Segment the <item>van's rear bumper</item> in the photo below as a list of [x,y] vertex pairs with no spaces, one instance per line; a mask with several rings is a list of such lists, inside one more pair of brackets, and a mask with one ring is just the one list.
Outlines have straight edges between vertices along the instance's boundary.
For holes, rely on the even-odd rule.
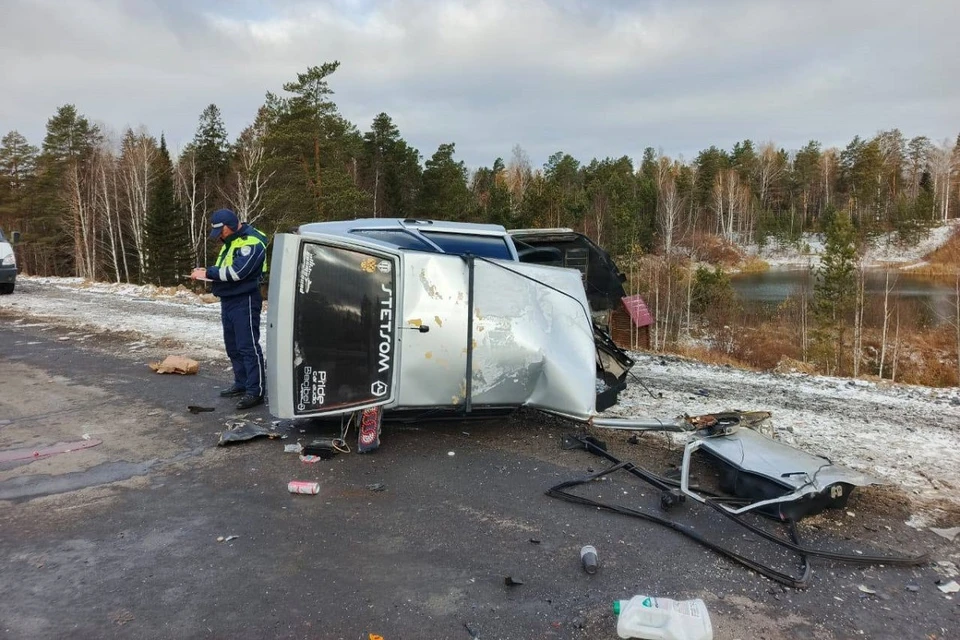
[[17,269],[16,265],[0,265],[0,284],[7,284],[14,283],[17,275]]

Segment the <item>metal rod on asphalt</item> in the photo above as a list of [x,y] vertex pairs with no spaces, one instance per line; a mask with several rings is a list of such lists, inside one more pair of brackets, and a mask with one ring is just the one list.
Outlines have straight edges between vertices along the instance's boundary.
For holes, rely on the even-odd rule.
[[656,418],[625,418],[603,417],[597,416],[588,421],[593,426],[616,430],[681,432],[694,431],[693,427],[680,418],[664,420]]

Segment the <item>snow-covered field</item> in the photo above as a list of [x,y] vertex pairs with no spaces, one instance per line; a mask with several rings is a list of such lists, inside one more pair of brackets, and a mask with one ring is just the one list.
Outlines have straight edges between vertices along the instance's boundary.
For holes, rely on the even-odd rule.
[[[896,234],[891,232],[874,239],[865,251],[864,262],[867,267],[899,266],[903,268],[923,264],[923,257],[944,244],[960,225],[960,219],[955,219],[933,228],[923,236],[916,245],[904,247],[896,242]],[[825,246],[823,234],[804,233],[800,241],[801,251],[792,246],[781,246],[773,241],[761,248],[756,245],[747,245],[746,250],[747,254],[759,257],[773,267],[784,268],[798,268],[818,265]]]
[[[732,409],[772,411],[772,425],[783,440],[903,488],[913,501],[918,524],[936,517],[942,507],[955,514],[960,506],[960,391],[797,374],[757,373],[673,358],[638,354],[634,371],[658,398],[652,397],[642,385],[632,382],[608,415],[672,418],[684,413],[694,415]],[[161,290],[148,286],[84,283],[78,279],[21,277],[16,294],[0,297],[0,310],[21,326],[42,323],[76,329],[80,341],[84,336],[108,331],[129,333],[128,348],[134,352],[161,339],[172,339],[182,344],[181,354],[201,360],[225,361],[220,332],[218,303],[207,304],[198,296],[186,290]]]

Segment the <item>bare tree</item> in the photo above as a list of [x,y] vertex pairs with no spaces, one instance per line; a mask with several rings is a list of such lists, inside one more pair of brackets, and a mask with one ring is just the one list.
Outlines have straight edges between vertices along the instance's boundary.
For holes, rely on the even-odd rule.
[[156,141],[142,128],[137,134],[128,128],[123,141],[120,172],[127,201],[127,219],[130,230],[130,235],[137,255],[140,277],[146,272],[145,236],[150,186],[152,181],[151,166],[158,152]]
[[720,170],[717,174],[716,178],[714,182],[712,192],[714,207],[717,219],[716,234],[724,237],[728,237],[728,227],[725,219],[724,206],[726,196],[725,187],[725,178],[724,171]]
[[122,237],[120,233],[120,220],[117,216],[116,205],[117,201],[116,186],[116,160],[110,150],[105,144],[101,144],[95,151],[94,160],[94,189],[95,193],[94,204],[106,226],[104,243],[108,253],[113,272],[114,280],[118,283],[122,281],[121,267]]
[[831,194],[830,187],[835,178],[837,166],[837,158],[838,154],[836,149],[831,148],[824,151],[821,157],[821,191],[823,196],[821,200],[821,205],[818,214],[822,214],[824,209],[831,204]]
[[528,155],[519,144],[513,146],[511,159],[506,169],[506,181],[510,194],[510,208],[516,214],[521,206],[525,193],[531,182],[533,175],[530,160]]
[[949,140],[945,140],[939,145],[933,145],[929,147],[929,167],[934,186],[934,195],[939,219],[946,221],[950,216],[950,203],[953,180],[960,164],[960,160],[955,153]]
[[891,283],[891,272],[887,271],[886,276],[884,294],[884,313],[881,338],[880,361],[879,359],[878,377],[883,378],[886,355],[888,332],[890,318],[891,314],[890,305],[890,295],[896,286],[898,277],[898,274],[894,273],[893,278]]
[[958,374],[958,385],[960,385],[960,274],[958,274],[956,279],[955,288],[955,315],[954,326],[956,337],[957,372]]
[[662,155],[658,160],[657,173],[657,187],[658,191],[657,206],[657,219],[664,243],[664,252],[668,259],[672,253],[675,235],[677,231],[683,209],[683,199],[679,194],[676,187],[676,177],[679,170],[679,165]]
[[208,194],[206,187],[206,181],[202,180],[199,172],[196,149],[190,146],[178,158],[175,169],[175,176],[178,199],[187,211],[191,253],[194,265],[203,264],[205,222],[204,215],[207,209]]
[[233,167],[233,179],[224,196],[232,206],[240,219],[253,224],[264,214],[263,205],[264,190],[275,172],[265,173],[264,162],[265,147],[263,143],[265,132],[265,124],[256,124],[244,130],[240,135],[237,142]]
[[891,381],[895,382],[896,380],[899,359],[900,341],[899,337],[900,321],[900,314],[899,305],[897,305],[895,313],[895,332],[891,373]]
[[765,208],[771,187],[783,174],[785,167],[781,160],[780,155],[773,142],[768,142],[761,147],[759,155],[757,170],[757,181],[759,185],[759,198],[761,206]]
[[858,379],[862,354],[863,328],[863,319],[865,306],[865,283],[866,277],[865,260],[861,257],[856,267],[856,289],[854,309],[853,346],[852,352],[853,364],[853,377]]

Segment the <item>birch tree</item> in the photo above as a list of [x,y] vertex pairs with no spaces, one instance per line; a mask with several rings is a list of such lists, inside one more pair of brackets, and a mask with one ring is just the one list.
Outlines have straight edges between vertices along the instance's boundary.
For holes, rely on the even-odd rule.
[[[228,191],[225,195],[240,219],[253,224],[257,222],[264,214],[263,201],[264,191],[275,172],[266,170],[264,160],[265,148],[263,143],[266,129],[262,122],[245,129],[239,136],[235,147],[230,186]],[[375,206],[374,217],[376,217],[376,199],[373,206]]]
[[881,337],[881,345],[878,371],[878,375],[882,380],[884,373],[884,369],[886,358],[888,335],[891,314],[890,303],[890,295],[897,285],[898,274],[894,273],[891,281],[891,272],[887,270],[885,280],[883,310],[883,319]]
[[937,217],[943,221],[949,220],[950,214],[950,205],[953,179],[960,165],[960,160],[955,153],[950,141],[945,139],[941,144],[931,146],[929,150],[929,169],[933,180],[934,194],[937,210]]
[[761,148],[758,160],[758,174],[757,181],[759,189],[758,197],[762,207],[766,207],[771,187],[782,175],[785,170],[785,166],[782,161],[780,154],[772,142],[768,142]]
[[146,223],[149,208],[150,190],[153,181],[152,168],[158,153],[157,142],[142,128],[137,134],[129,128],[123,137],[120,165],[121,182],[126,200],[125,204],[130,236],[137,259],[138,273],[141,278],[147,274]]
[[525,150],[518,144],[513,147],[510,161],[506,168],[506,180],[510,195],[510,207],[515,220],[518,216],[526,191],[532,180],[533,174],[529,157]]
[[208,209],[208,203],[207,181],[203,180],[200,171],[196,148],[190,144],[179,157],[175,167],[175,178],[177,198],[186,214],[191,257],[194,265],[203,264],[205,255],[204,244],[206,237],[206,219],[205,214]]
[[683,200],[678,193],[676,182],[677,174],[679,167],[667,157],[662,156],[658,159],[657,182],[658,195],[657,202],[657,220],[664,248],[664,252],[668,259],[672,255],[675,235],[678,228],[683,210]]

